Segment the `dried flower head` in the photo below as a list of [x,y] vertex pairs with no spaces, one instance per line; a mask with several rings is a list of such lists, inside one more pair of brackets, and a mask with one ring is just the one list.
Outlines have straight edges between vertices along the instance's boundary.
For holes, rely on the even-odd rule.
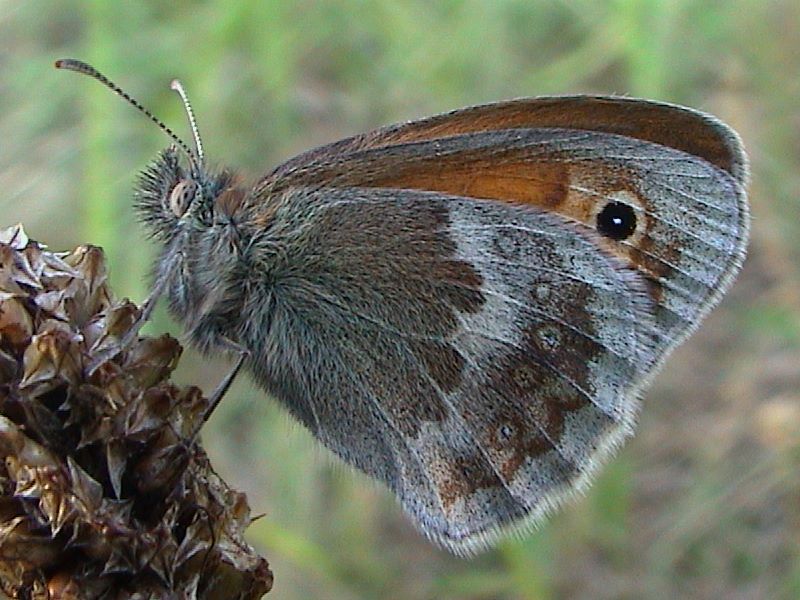
[[195,438],[209,404],[196,387],[178,387],[167,380],[180,357],[181,347],[172,337],[139,338],[123,347],[122,342],[140,314],[138,307],[126,300],[116,300],[108,286],[102,249],[86,245],[66,254],[54,254],[27,237],[20,225],[0,232],[0,447],[3,459],[0,470],[0,590],[12,598],[114,599],[137,598],[258,599],[271,588],[272,576],[267,563],[244,541],[243,532],[251,520],[245,496],[230,489],[214,472]]

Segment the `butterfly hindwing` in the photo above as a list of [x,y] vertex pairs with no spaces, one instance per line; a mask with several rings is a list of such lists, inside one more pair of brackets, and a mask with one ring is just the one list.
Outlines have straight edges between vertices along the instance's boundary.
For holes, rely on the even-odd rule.
[[[613,255],[598,249],[595,231],[535,208],[408,190],[297,188],[284,195],[269,232],[271,242],[288,249],[285,264],[271,259],[265,276],[274,281],[272,322],[263,356],[253,356],[256,377],[303,420],[320,440],[351,464],[388,484],[420,527],[437,541],[461,553],[477,548],[499,531],[535,519],[585,481],[601,457],[630,432],[636,408],[637,377],[653,365],[652,304],[642,278]],[[305,215],[301,232],[289,223],[296,213]]]

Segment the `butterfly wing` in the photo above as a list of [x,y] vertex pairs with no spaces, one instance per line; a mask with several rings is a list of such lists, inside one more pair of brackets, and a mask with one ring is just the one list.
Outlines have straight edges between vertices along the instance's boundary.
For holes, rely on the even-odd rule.
[[[272,251],[258,267],[272,311],[266,345],[251,341],[255,377],[289,407],[321,441],[351,464],[390,486],[422,532],[459,554],[481,549],[505,531],[527,526],[584,486],[599,464],[631,432],[640,390],[675,344],[687,334],[718,299],[741,263],[747,230],[743,155],[732,132],[710,120],[704,137],[729,140],[729,155],[713,162],[678,149],[628,135],[559,127],[517,127],[445,134],[446,116],[433,137],[383,145],[346,142],[316,153],[263,184],[275,200],[256,243]],[[607,236],[601,211],[612,202],[630,206],[635,226],[623,239]]]
[[305,167],[318,162],[329,162],[332,158],[363,150],[423,141],[429,141],[459,135],[518,129],[553,128],[590,131],[624,136],[669,147],[703,159],[728,172],[742,185],[746,182],[748,171],[744,153],[737,135],[712,115],[677,105],[633,98],[579,95],[570,96],[525,98],[464,108],[419,120],[392,125],[348,138],[305,152],[283,163],[266,179],[272,182],[279,180],[287,181]]

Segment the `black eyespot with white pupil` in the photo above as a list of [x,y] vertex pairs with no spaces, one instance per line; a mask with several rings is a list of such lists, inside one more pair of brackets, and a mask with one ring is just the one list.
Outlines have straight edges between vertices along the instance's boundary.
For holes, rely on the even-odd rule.
[[609,203],[597,214],[596,221],[597,229],[604,236],[617,241],[620,241],[628,238],[636,231],[637,219],[635,211],[633,207],[623,202],[614,201]]
[[170,209],[176,217],[181,217],[184,215],[195,196],[197,189],[197,184],[191,180],[180,180],[175,186],[170,194],[169,203]]

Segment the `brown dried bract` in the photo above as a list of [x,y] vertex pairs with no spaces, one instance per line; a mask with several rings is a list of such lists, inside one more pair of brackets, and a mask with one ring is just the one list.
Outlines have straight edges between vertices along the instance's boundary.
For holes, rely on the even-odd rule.
[[103,252],[88,245],[65,255],[52,253],[26,237],[21,225],[0,232],[0,451],[0,591],[13,598],[114,599],[141,598],[256,599],[270,590],[273,578],[267,563],[243,540],[250,518],[245,496],[232,490],[213,472],[206,456],[194,438],[209,404],[196,387],[180,388],[167,381],[182,351],[177,341],[168,336],[138,339],[125,348],[120,345],[140,313],[135,304],[116,300],[108,287]]

